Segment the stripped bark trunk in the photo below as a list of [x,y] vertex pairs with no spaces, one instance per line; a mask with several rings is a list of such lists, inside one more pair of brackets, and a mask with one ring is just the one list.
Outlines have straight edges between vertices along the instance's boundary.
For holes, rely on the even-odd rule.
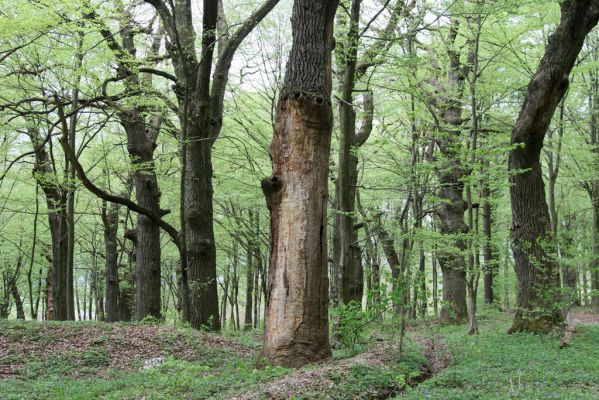
[[292,46],[287,65],[285,80],[277,107],[273,140],[269,149],[273,170],[272,175],[261,182],[271,217],[271,248],[268,281],[268,301],[265,332],[262,356],[273,364],[294,367],[331,357],[331,351],[328,338],[327,215],[329,158],[333,118],[330,98],[331,90],[331,53],[333,46],[333,23],[337,5],[337,0],[295,0],[292,12]]

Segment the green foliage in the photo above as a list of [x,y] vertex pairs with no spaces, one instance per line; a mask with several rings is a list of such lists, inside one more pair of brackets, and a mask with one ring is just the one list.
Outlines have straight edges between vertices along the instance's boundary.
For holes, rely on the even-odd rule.
[[485,321],[481,321],[481,335],[465,336],[463,328],[453,327],[442,327],[437,332],[451,349],[454,359],[452,363],[447,369],[416,387],[408,390],[402,399],[453,399],[457,400],[482,399],[595,399],[599,393],[599,350],[596,345],[599,338],[599,327],[579,327],[569,347],[559,350],[559,337],[541,337],[529,334],[506,335],[511,319],[511,315],[498,313],[489,309]]

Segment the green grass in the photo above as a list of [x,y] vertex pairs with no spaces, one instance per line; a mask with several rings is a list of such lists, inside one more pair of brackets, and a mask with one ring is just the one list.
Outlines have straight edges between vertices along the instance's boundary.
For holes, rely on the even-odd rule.
[[415,388],[410,389],[400,398],[415,399],[451,399],[455,400],[484,399],[599,399],[599,326],[579,327],[569,347],[559,350],[559,338],[555,336],[536,336],[529,334],[506,335],[511,319],[510,315],[493,312],[489,315],[483,315],[480,336],[467,336],[465,327],[454,327],[434,328],[452,350],[454,361],[448,368]]
[[[453,353],[453,361],[446,370],[416,386],[420,371],[427,362],[417,344],[407,340],[403,357],[393,355],[381,366],[356,365],[320,371],[319,365],[308,366],[305,371],[319,371],[334,384],[330,387],[300,390],[290,394],[296,399],[362,399],[388,397],[415,399],[599,399],[599,326],[580,327],[568,348],[559,350],[559,337],[549,336],[542,337],[526,334],[506,335],[512,316],[484,309],[480,318],[481,335],[468,337],[465,326],[454,327],[418,326],[413,334],[432,335],[443,340]],[[108,335],[110,325],[99,323],[31,323],[1,321],[0,334],[12,340],[35,344],[44,343],[51,347],[60,337],[77,337],[83,326],[92,326],[97,335],[90,346],[79,352],[69,350],[55,355],[0,354],[0,362],[20,364],[19,378],[0,379],[0,396],[2,400],[39,399],[227,399],[234,395],[262,387],[267,380],[289,374],[293,370],[272,367],[256,370],[256,356],[243,356],[229,349],[209,346],[198,341],[198,336],[191,330],[183,329],[147,337],[149,341],[159,343],[167,348],[183,343],[193,350],[193,362],[169,357],[163,365],[147,371],[139,371],[140,361],[132,362],[130,370],[111,368],[106,345],[125,339]],[[246,348],[257,350],[260,344],[259,335],[227,332],[227,336]],[[337,353],[338,362],[344,362],[363,346]]]
[[288,370],[281,368],[270,368],[259,370],[254,369],[251,362],[230,362],[218,368],[173,359],[169,359],[162,366],[143,372],[126,372],[114,370],[108,372],[104,379],[82,379],[78,380],[54,376],[38,379],[7,379],[0,382],[0,392],[3,400],[32,399],[130,399],[136,398],[155,399],[187,399],[228,398],[227,394],[265,379],[284,374]]

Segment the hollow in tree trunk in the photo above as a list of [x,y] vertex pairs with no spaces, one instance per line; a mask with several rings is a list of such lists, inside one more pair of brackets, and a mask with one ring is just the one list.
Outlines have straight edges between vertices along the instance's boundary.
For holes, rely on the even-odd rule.
[[285,80],[277,106],[273,139],[269,149],[273,168],[272,175],[261,182],[271,217],[271,247],[265,332],[262,356],[272,364],[295,367],[330,357],[331,353],[328,336],[327,213],[329,158],[333,118],[330,96],[331,90],[331,52],[333,45],[333,22],[337,4],[336,0],[295,0],[291,17],[293,40],[287,66]]

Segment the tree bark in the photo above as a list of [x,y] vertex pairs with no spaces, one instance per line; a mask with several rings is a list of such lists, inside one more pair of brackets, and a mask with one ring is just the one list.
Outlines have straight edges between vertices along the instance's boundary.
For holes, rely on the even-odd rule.
[[[253,237],[254,233],[250,232],[247,236],[247,245],[246,280],[246,294],[244,318],[244,331],[251,330],[253,325],[252,322],[254,282],[254,248]],[[252,226],[253,216],[251,209],[249,212],[249,222]]]
[[483,187],[481,191],[481,195],[483,203],[483,230],[484,240],[483,249],[484,271],[484,300],[485,304],[492,304],[494,301],[494,278],[496,274],[497,265],[494,259],[492,236],[492,224],[493,220],[491,200],[491,192],[487,184],[483,183]]
[[117,248],[118,216],[118,204],[112,203],[110,209],[107,209],[105,201],[102,208],[102,219],[104,227],[105,261],[105,289],[106,293],[105,300],[106,322],[117,322],[119,319],[119,311],[118,304],[119,290],[118,269]]
[[52,163],[51,158],[46,149],[46,144],[42,138],[38,127],[29,127],[28,131],[35,153],[35,164],[33,172],[34,177],[44,193],[48,214],[48,223],[50,230],[52,247],[51,266],[48,272],[47,283],[46,308],[46,320],[66,320],[68,316],[67,288],[68,284],[67,260],[68,240],[66,216],[66,190],[58,183],[58,177]]
[[510,181],[510,193],[512,208],[512,246],[518,283],[517,308],[513,324],[509,332],[527,331],[546,334],[563,321],[559,298],[559,273],[551,231],[549,210],[546,200],[540,158],[544,137],[557,106],[568,88],[569,76],[588,32],[596,25],[599,18],[599,0],[574,0],[562,2],[560,24],[549,38],[545,53],[535,74],[529,84],[526,97],[512,133],[511,143],[516,146],[510,151],[509,159]]
[[[443,277],[443,303],[439,318],[442,323],[462,323],[468,319],[466,299],[466,274],[467,264],[465,259],[466,243],[462,236],[469,231],[463,216],[468,206],[464,198],[464,179],[470,172],[464,167],[461,159],[462,113],[462,101],[464,90],[464,82],[471,65],[461,63],[459,52],[455,48],[460,22],[456,19],[451,19],[447,42],[447,53],[449,60],[448,71],[445,82],[441,83],[435,79],[430,80],[432,87],[445,95],[433,96],[429,99],[438,110],[441,126],[437,127],[440,133],[435,139],[443,158],[441,166],[436,169],[440,187],[439,197],[442,203],[435,210],[439,218],[439,230],[449,243],[439,249],[437,254]],[[470,62],[471,53],[468,57]]]
[[11,289],[11,293],[15,304],[17,319],[24,320],[25,320],[25,314],[22,300],[18,290],[17,281],[16,277],[14,277],[12,281]]
[[285,79],[277,107],[273,140],[269,149],[273,170],[271,177],[263,179],[262,186],[271,218],[271,248],[268,281],[268,303],[266,315],[266,327],[262,354],[271,364],[294,367],[331,357],[328,335],[327,214],[329,158],[333,118],[330,98],[331,90],[331,53],[333,46],[333,23],[337,5],[337,0],[296,0],[293,6],[291,22],[293,38]]
[[179,105],[179,117],[182,128],[182,146],[184,154],[183,194],[182,233],[186,265],[183,274],[187,276],[189,289],[189,321],[193,327],[219,330],[220,326],[216,274],[216,250],[213,227],[213,197],[211,148],[222,126],[223,100],[232,59],[238,47],[247,36],[278,2],[278,0],[266,0],[225,42],[225,48],[220,49],[211,88],[210,81],[213,61],[219,4],[217,0],[204,1],[203,6],[203,23],[201,53],[197,56],[195,44],[195,33],[192,18],[191,0],[178,1],[171,10],[163,0],[144,0],[155,8],[160,16],[169,38],[168,52],[173,63],[177,82],[174,86]]

